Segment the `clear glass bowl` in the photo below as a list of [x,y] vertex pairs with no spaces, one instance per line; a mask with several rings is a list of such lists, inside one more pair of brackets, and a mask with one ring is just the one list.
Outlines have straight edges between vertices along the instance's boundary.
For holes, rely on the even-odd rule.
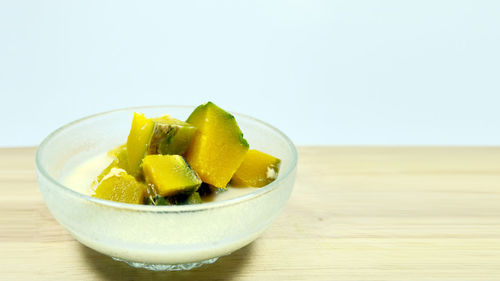
[[297,151],[290,139],[277,129],[263,122],[248,116],[233,113],[252,149],[257,149],[281,158],[282,164],[278,179],[272,183],[251,193],[227,200],[210,202],[197,205],[163,206],[134,205],[98,199],[75,191],[65,186],[61,181],[71,168],[94,156],[104,153],[110,149],[125,142],[128,135],[132,116],[135,111],[144,113],[151,117],[167,114],[184,121],[195,107],[185,106],[153,106],[122,109],[90,116],[70,123],[56,130],[43,141],[38,148],[36,156],[36,166],[39,186],[47,206],[57,221],[79,241],[90,248],[136,267],[142,267],[152,270],[185,270],[216,261],[218,257],[229,254],[253,241],[270,225],[284,207],[292,191],[295,179],[297,160]]

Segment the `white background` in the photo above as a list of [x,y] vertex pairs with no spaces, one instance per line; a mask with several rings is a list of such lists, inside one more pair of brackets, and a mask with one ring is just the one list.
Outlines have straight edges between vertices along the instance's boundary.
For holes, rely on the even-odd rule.
[[86,115],[123,107],[157,104],[178,104],[197,105],[209,100],[226,109],[255,116],[280,128],[298,145],[344,144],[353,145],[500,145],[500,1],[318,1],[314,0],[294,1],[66,1],[0,1],[0,146],[36,145],[51,131],[68,122]]

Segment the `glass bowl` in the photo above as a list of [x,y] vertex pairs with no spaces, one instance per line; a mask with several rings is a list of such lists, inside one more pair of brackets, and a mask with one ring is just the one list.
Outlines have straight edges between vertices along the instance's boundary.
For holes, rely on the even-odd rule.
[[164,206],[135,205],[98,199],[73,190],[63,184],[62,180],[73,168],[87,160],[125,142],[129,132],[132,116],[135,111],[143,113],[150,117],[167,114],[184,121],[195,107],[185,106],[151,106],[122,109],[94,115],[69,123],[50,134],[38,147],[36,155],[36,167],[39,186],[46,204],[54,217],[72,236],[85,245],[97,251],[135,267],[141,267],[153,270],[187,270],[208,263],[213,263],[221,256],[227,255],[253,241],[270,225],[284,207],[292,191],[295,179],[297,160],[297,151],[290,139],[277,129],[266,123],[245,115],[233,113],[251,148],[263,151],[281,159],[282,163],[279,177],[273,182],[248,194],[226,200],[210,202],[196,205]]

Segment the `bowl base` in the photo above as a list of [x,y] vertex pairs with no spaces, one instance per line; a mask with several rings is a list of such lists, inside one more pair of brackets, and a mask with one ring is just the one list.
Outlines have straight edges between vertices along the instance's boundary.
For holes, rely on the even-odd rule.
[[190,270],[201,266],[207,264],[211,264],[218,260],[219,257],[217,257],[197,262],[180,264],[156,264],[146,263],[131,261],[115,257],[112,257],[114,260],[127,263],[129,265],[136,268],[142,268],[153,271],[175,271]]

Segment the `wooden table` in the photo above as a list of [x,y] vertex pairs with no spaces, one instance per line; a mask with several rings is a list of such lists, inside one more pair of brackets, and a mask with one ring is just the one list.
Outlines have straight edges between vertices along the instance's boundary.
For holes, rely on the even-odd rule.
[[298,174],[293,194],[284,211],[274,224],[257,240],[246,247],[212,264],[187,272],[153,272],[133,268],[115,261],[76,242],[53,218],[43,201],[36,182],[33,148],[0,149],[0,280],[135,280],[139,279],[200,280],[458,280],[500,280],[500,148],[370,147],[300,147]]

